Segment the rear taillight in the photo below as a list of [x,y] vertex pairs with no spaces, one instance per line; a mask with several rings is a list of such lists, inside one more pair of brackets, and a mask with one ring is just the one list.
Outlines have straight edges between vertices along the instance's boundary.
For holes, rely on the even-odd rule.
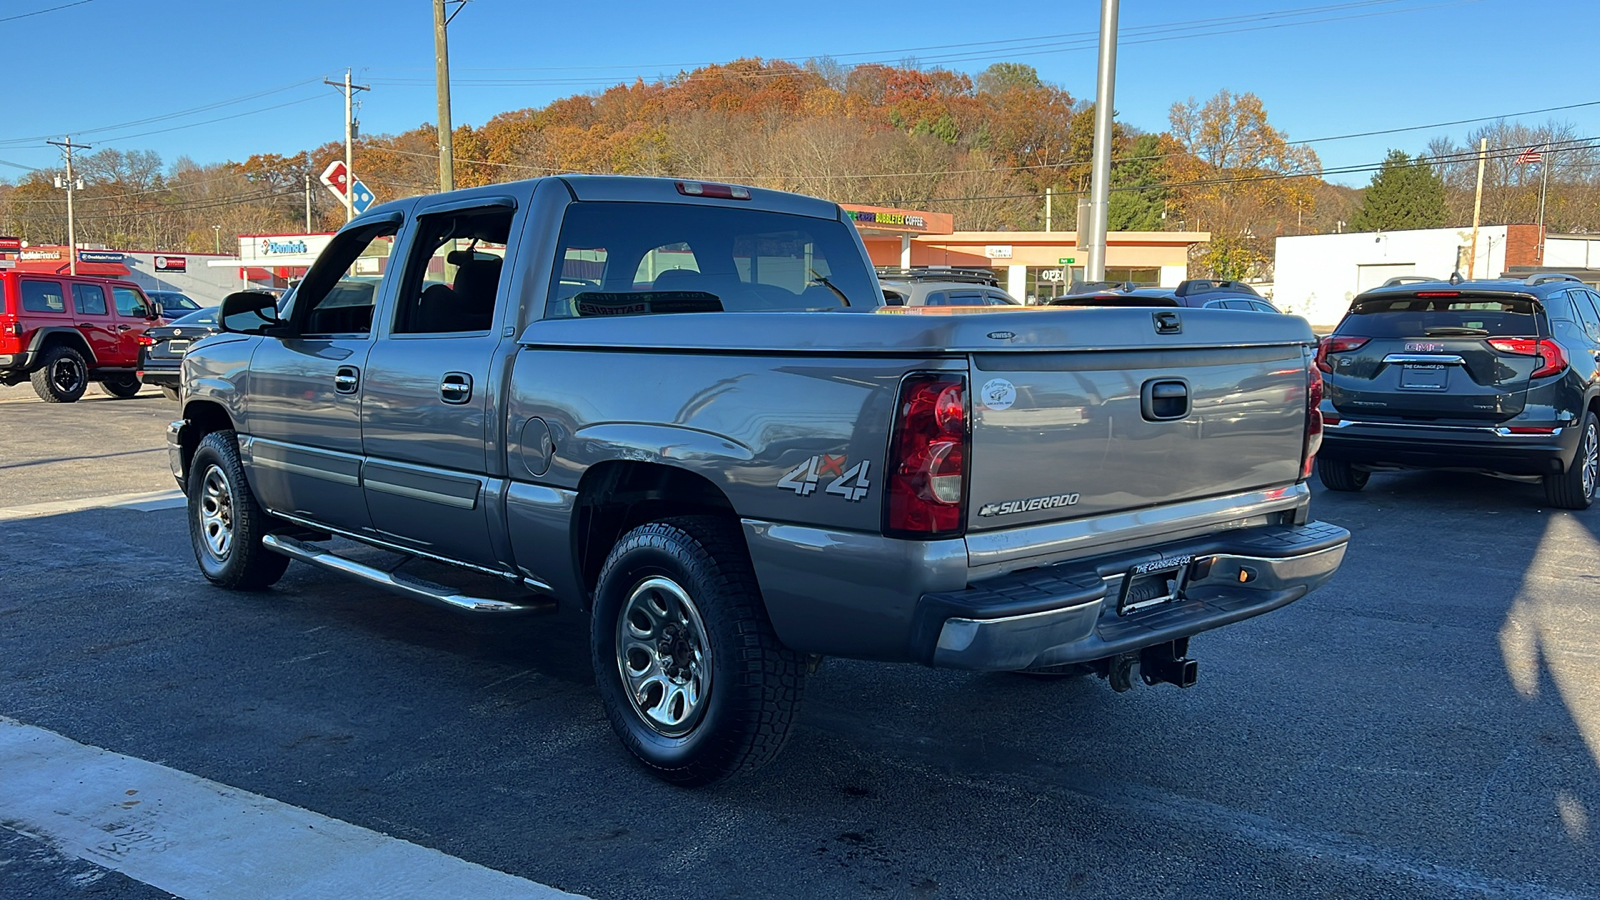
[[155,345],[157,342],[155,339],[145,335],[140,335],[137,339],[137,345],[147,347]]
[[1358,337],[1329,336],[1320,341],[1316,358],[1316,367],[1322,371],[1330,373],[1333,371],[1332,364],[1328,359],[1329,354],[1353,351],[1363,346],[1368,342],[1370,338]]
[[913,374],[902,382],[888,461],[889,482],[885,497],[885,532],[892,535],[923,538],[959,534],[962,528],[969,443],[964,375]]
[[1306,402],[1306,419],[1302,458],[1301,479],[1309,478],[1314,462],[1315,456],[1320,449],[1323,432],[1323,422],[1320,406],[1323,398],[1324,388],[1321,372],[1317,368],[1313,367],[1308,370],[1308,386]]
[[1537,378],[1560,373],[1568,368],[1568,362],[1560,345],[1548,339],[1516,338],[1495,338],[1488,341],[1489,345],[1500,352],[1514,355],[1538,357],[1540,361],[1538,366],[1529,377]]

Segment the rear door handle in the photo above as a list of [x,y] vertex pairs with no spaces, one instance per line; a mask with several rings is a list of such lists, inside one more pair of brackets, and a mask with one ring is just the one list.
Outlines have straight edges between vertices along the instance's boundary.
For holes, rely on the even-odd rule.
[[334,385],[337,393],[350,394],[357,392],[359,384],[359,370],[353,366],[341,366],[336,371],[334,378]]
[[461,372],[449,372],[443,376],[440,385],[440,394],[443,402],[454,405],[465,404],[470,400],[472,393],[472,379],[469,374]]
[[132,326],[125,324],[117,324],[117,331],[121,332],[125,332],[131,329]]

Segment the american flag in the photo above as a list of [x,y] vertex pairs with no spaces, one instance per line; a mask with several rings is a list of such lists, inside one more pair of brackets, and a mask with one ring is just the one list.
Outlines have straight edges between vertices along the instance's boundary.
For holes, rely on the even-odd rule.
[[1519,165],[1527,165],[1541,162],[1542,158],[1542,145],[1540,146],[1531,146],[1516,157],[1515,163]]

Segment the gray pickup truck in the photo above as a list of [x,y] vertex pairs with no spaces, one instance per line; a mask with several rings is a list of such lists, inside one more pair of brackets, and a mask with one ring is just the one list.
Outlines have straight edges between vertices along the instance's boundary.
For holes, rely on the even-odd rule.
[[1307,478],[1321,433],[1314,335],[1302,319],[1217,310],[1131,309],[919,310],[887,307],[857,231],[832,202],[733,185],[620,177],[554,177],[391,202],[356,218],[337,235],[287,300],[241,291],[222,303],[222,332],[195,345],[183,359],[182,416],[168,431],[172,471],[186,493],[193,547],[206,579],[228,589],[265,589],[298,559],[445,606],[491,617],[539,610],[588,619],[593,667],[605,710],[624,745],[664,780],[707,783],[773,759],[795,722],[806,674],[825,656],[1040,674],[1100,673],[1121,691],[1138,681],[1193,684],[1190,636],[1282,607],[1326,582],[1341,564],[1349,532],[1309,520]]

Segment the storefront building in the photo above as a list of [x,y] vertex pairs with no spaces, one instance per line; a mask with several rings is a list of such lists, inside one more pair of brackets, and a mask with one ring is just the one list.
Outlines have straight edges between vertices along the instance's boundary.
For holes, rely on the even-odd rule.
[[[956,232],[952,215],[850,204],[841,205],[854,220],[875,266],[940,266],[981,267],[994,271],[1009,294],[1020,300],[1038,300],[1060,295],[1072,281],[1082,279],[1088,254],[1077,247],[1076,232]],[[1209,239],[1209,232],[1110,232],[1107,239],[1106,279],[1173,288],[1187,278],[1190,248]]]
[[[218,258],[213,254],[182,254],[90,247],[78,247],[77,275],[130,280],[148,291],[176,291],[190,297],[204,307],[219,304],[223,296],[240,286],[234,279],[209,267],[207,263]],[[17,271],[49,275],[65,275],[71,271],[70,250],[64,245],[34,245],[7,252],[5,256]]]

